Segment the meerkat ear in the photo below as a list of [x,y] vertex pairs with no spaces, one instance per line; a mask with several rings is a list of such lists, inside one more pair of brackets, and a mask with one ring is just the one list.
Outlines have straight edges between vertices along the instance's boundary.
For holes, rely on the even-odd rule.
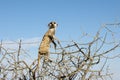
[[58,27],[58,24],[56,22],[55,27]]

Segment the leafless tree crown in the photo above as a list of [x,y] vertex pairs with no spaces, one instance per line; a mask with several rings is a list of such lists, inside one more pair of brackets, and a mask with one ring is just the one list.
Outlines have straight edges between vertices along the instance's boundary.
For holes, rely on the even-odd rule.
[[[28,52],[25,48],[24,50],[22,46],[25,44],[28,45],[32,44],[36,44],[36,42],[25,43],[20,40],[19,42],[9,43],[5,43],[5,42],[1,40],[0,45],[0,80],[108,80],[108,79],[112,80],[112,75],[115,73],[111,73],[109,70],[110,68],[111,67],[107,66],[107,62],[109,59],[120,58],[120,50],[119,52],[120,45],[120,41],[119,37],[120,35],[118,31],[120,30],[120,23],[116,23],[112,24],[106,24],[102,25],[95,35],[91,35],[87,33],[83,33],[81,36],[79,41],[61,41],[62,45],[62,47],[58,47],[55,52],[53,49],[50,53],[53,54],[49,57],[51,57],[52,62],[45,62],[44,60],[40,61],[42,62],[42,64],[39,70],[35,72],[34,71],[35,67],[36,69],[37,60],[37,56],[36,58],[36,59],[29,63],[29,61],[31,58],[27,56],[33,56],[28,54],[31,52]],[[3,45],[10,45],[12,44],[16,44],[18,45],[15,50],[11,48],[7,48]],[[26,55],[27,59],[23,59],[22,56]],[[38,76],[34,77],[34,75],[35,74]],[[33,53],[35,54],[37,55],[37,53]]]

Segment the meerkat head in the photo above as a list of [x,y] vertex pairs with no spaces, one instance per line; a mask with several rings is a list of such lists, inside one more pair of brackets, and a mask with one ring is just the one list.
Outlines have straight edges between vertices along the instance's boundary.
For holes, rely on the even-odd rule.
[[53,28],[55,28],[59,25],[55,22],[53,21],[48,24],[48,25],[50,29]]

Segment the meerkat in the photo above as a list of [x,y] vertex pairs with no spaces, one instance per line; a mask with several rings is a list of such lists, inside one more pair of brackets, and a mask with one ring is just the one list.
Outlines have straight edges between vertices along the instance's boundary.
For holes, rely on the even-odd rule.
[[54,45],[55,50],[56,49],[56,45],[57,46],[55,42],[56,39],[59,45],[60,42],[55,36],[56,27],[59,25],[55,22],[50,22],[48,25],[49,29],[48,30],[43,37],[43,38],[40,44],[38,52],[38,65],[39,67],[40,63],[41,56],[44,56],[45,61],[51,61],[49,58],[50,53],[49,49],[50,51],[50,43],[53,43]]
[[56,27],[59,25],[55,22],[53,21],[48,24],[49,29],[48,30],[44,35],[39,47],[38,52],[38,60],[37,67],[36,67],[34,71],[33,69],[33,76],[34,80],[36,79],[36,74],[35,74],[36,72],[39,68],[40,64],[40,60],[43,55],[45,60],[46,61],[50,61],[51,62],[50,58],[49,60],[50,50],[50,44],[53,43],[54,45],[55,50],[57,45],[55,42],[55,39],[57,41],[61,48],[61,46],[60,41],[55,37]]

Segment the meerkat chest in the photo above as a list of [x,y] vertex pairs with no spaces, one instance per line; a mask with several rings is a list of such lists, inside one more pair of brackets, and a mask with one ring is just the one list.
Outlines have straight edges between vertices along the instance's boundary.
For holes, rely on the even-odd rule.
[[54,35],[55,35],[55,28],[53,28],[49,30],[49,34]]
[[44,36],[41,43],[41,46],[46,46],[50,45],[51,41],[52,40],[48,37],[51,36],[55,35],[55,29],[49,29]]

